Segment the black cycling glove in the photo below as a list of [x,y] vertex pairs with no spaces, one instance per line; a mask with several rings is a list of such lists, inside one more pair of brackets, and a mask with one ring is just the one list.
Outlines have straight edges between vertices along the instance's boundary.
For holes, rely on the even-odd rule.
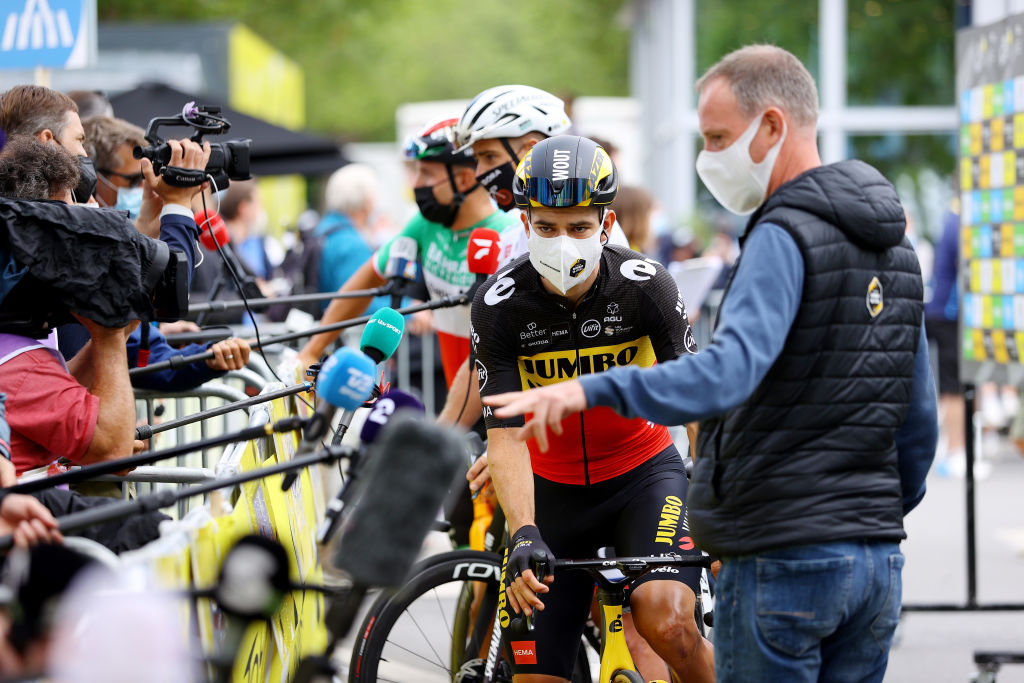
[[[546,554],[549,568],[553,565],[554,555],[542,539],[538,528],[533,525],[524,525],[516,531],[511,541],[506,572],[512,582],[527,569],[534,569],[533,562],[534,553],[542,552]],[[544,576],[537,576],[538,580],[542,580]]]

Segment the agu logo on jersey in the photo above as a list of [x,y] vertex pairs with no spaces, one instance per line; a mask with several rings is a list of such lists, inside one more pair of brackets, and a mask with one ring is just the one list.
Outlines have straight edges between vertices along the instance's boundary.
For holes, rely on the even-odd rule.
[[878,277],[874,277],[869,284],[866,297],[866,306],[871,317],[876,318],[882,312],[884,304],[883,297],[883,289]]

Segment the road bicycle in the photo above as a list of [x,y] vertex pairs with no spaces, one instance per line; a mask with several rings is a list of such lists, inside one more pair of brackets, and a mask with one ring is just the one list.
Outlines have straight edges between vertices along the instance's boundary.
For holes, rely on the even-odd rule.
[[[598,683],[645,683],[644,679],[636,670],[626,642],[622,620],[626,586],[649,572],[665,568],[694,567],[710,568],[711,558],[707,556],[685,556],[606,557],[578,560],[556,560],[552,563],[544,552],[535,552],[532,559],[532,568],[539,580],[557,570],[585,570],[589,572],[597,585],[596,594],[601,614],[600,665]],[[697,621],[699,626],[703,624],[703,614]],[[541,616],[538,611],[533,618]],[[698,615],[701,610],[698,603]]]
[[[349,668],[349,682],[358,683],[377,681],[457,681],[461,683],[502,683],[511,681],[511,668],[501,647],[500,627],[495,619],[499,599],[502,556],[495,551],[456,550],[427,557],[414,567],[407,582],[396,590],[382,591],[368,610],[357,633]],[[503,547],[507,540],[504,516],[499,506],[496,510],[485,543],[489,549]],[[586,651],[581,647],[577,657],[573,678],[573,683],[590,683],[592,679]],[[597,634],[588,632],[583,635],[593,650],[598,646]]]
[[[350,661],[349,680],[354,683],[377,681],[456,681],[460,683],[503,683],[511,681],[511,668],[502,646],[500,628],[495,619],[500,592],[501,556],[494,552],[460,550],[436,555],[419,562],[402,588],[381,593],[366,614],[358,632]],[[621,629],[621,617],[625,586],[637,577],[661,566],[710,566],[710,557],[657,556],[634,558],[601,557],[591,560],[557,560],[554,568],[590,569],[595,574],[604,625],[587,624],[571,677],[574,683],[593,682],[587,648],[593,650],[602,663],[602,681],[641,681],[633,668]],[[703,634],[710,637],[710,588],[697,597],[696,619]],[[610,673],[624,671],[617,680],[603,675],[607,667]],[[618,629],[606,638],[618,619]],[[610,611],[617,609],[616,616],[609,619]]]

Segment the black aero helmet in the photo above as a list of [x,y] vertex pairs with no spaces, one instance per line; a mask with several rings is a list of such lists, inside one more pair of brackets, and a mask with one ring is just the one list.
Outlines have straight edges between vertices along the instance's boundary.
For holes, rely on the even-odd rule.
[[428,125],[418,133],[407,140],[404,151],[406,158],[441,163],[447,165],[475,166],[476,162],[471,148],[467,148],[457,151],[454,142],[454,127],[459,123],[457,118],[449,118],[432,123]]
[[542,140],[532,147],[518,166],[513,184],[513,193],[517,206],[526,209],[533,207],[547,207],[606,206],[615,199],[617,192],[617,173],[611,158],[604,149],[592,140],[580,136],[562,135]]

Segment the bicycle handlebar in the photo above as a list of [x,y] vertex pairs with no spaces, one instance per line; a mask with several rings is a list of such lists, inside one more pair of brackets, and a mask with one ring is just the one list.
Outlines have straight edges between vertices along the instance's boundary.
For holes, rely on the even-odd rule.
[[595,572],[612,569],[618,570],[626,579],[634,579],[649,571],[661,566],[710,568],[713,558],[705,555],[692,555],[688,556],[678,555],[621,557],[582,559],[557,559],[553,560],[543,551],[534,551],[531,556],[531,568],[539,581],[557,569],[583,569]]
[[554,560],[555,569],[605,569],[614,568],[626,574],[639,573],[658,566],[695,567],[709,568],[712,561],[711,556],[690,556],[673,555],[669,556],[652,556],[586,559],[582,560]]

